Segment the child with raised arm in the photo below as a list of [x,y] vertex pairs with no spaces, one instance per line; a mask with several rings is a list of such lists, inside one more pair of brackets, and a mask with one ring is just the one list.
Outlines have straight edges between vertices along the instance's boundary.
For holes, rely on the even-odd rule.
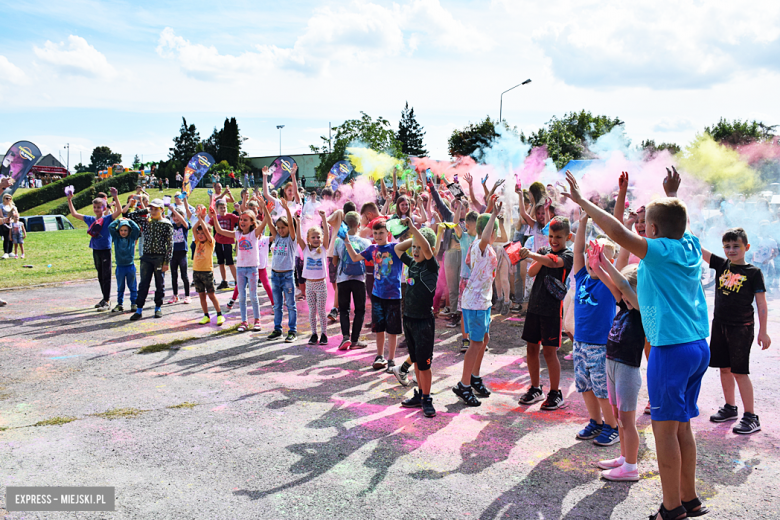
[[620,457],[599,461],[598,465],[602,470],[602,478],[614,481],[639,481],[639,476],[637,466],[639,442],[639,436],[636,426],[636,410],[641,381],[640,367],[644,347],[645,335],[636,294],[637,276],[637,264],[632,264],[619,271],[616,266],[601,253],[599,257],[599,264],[596,269],[604,280],[608,276],[621,293],[621,298],[618,302],[619,310],[612,324],[606,348],[606,365],[609,402],[618,421],[620,441]]
[[[306,281],[306,298],[309,309],[310,326],[312,333],[308,344],[313,345],[317,344],[328,345],[327,330],[327,256],[329,245],[329,228],[324,210],[318,211],[322,221],[322,227],[312,226],[307,231],[305,241],[298,233],[297,240],[303,255],[303,267],[302,276]],[[321,335],[317,336],[317,320],[319,316]]]
[[767,333],[767,311],[766,290],[762,271],[757,267],[745,262],[745,254],[750,248],[746,232],[741,228],[733,228],[726,231],[722,238],[724,258],[702,249],[704,259],[716,272],[715,306],[710,341],[710,367],[719,368],[721,382],[726,403],[718,412],[710,417],[711,422],[724,422],[738,419],[734,384],[739,387],[744,409],[742,420],[733,428],[733,432],[739,434],[750,434],[761,430],[759,418],[755,413],[753,388],[749,375],[749,358],[754,336],[754,319],[753,302],[755,298],[759,321],[758,345],[764,350],[769,348],[771,340]]
[[134,263],[136,241],[140,235],[140,228],[134,221],[127,219],[113,220],[109,226],[109,230],[115,250],[115,259],[116,265],[115,274],[117,281],[117,306],[110,312],[115,313],[124,312],[123,303],[126,284],[130,293],[131,311],[135,312],[137,308],[137,296],[136,269]]
[[[436,237],[430,228],[417,229],[412,218],[405,217],[401,220],[408,228],[412,236],[412,241],[407,240],[395,245],[395,252],[400,255],[401,260],[408,268],[408,275],[406,297],[404,308],[403,328],[407,342],[410,360],[414,366],[419,392],[415,389],[411,398],[402,401],[402,406],[408,408],[421,408],[425,417],[434,417],[436,413],[430,396],[432,380],[431,364],[433,355],[435,328],[435,319],[432,311],[433,299],[438,279],[439,265],[433,253],[433,247]],[[404,250],[411,246],[411,255]]]
[[121,215],[121,205],[116,188],[110,187],[111,194],[116,204],[116,209],[112,214],[108,209],[106,199],[98,197],[94,199],[92,205],[95,216],[82,215],[76,211],[72,203],[73,193],[68,193],[67,198],[71,216],[85,222],[89,229],[88,233],[91,237],[89,246],[93,251],[93,259],[102,293],[102,299],[94,306],[99,311],[108,311],[110,307],[111,273],[112,262],[111,257],[111,250],[112,242],[109,227],[110,223]]
[[[456,235],[460,243],[461,251],[461,263],[459,275],[458,302],[457,311],[462,314],[462,296],[467,286],[471,274],[471,270],[466,260],[468,252],[477,236],[477,223],[479,215],[476,211],[469,211],[465,217],[465,234],[459,225],[454,230]],[[468,334],[465,331],[463,322],[461,318],[460,325],[462,335],[460,352],[464,353],[468,350],[470,343]]]
[[153,277],[155,282],[155,292],[154,297],[155,309],[154,318],[162,318],[162,306],[164,298],[164,273],[168,271],[173,251],[173,227],[170,221],[163,215],[163,199],[153,199],[149,205],[149,215],[141,229],[141,235],[144,239],[144,250],[140,260],[140,278],[136,311],[131,315],[130,320],[135,321],[141,319],[144,306]]
[[710,357],[706,341],[709,331],[706,299],[700,282],[702,254],[698,239],[687,231],[687,207],[675,194],[681,180],[676,172],[669,174],[663,184],[668,197],[655,200],[646,206],[646,237],[641,237],[626,229],[618,220],[582,196],[573,174],[566,172],[571,191],[566,196],[579,205],[610,238],[639,258],[637,293],[644,329],[652,346],[647,371],[648,391],[652,405],[651,414],[664,502],[650,520],[670,520],[703,514],[704,509],[696,493],[696,443],[689,420],[698,415],[697,399]]
[[[397,345],[397,336],[402,333],[401,312],[401,279],[403,272],[403,264],[395,250],[395,243],[388,243],[388,233],[385,220],[376,219],[372,227],[374,242],[360,253],[356,253],[352,246],[351,241],[345,241],[346,251],[355,262],[362,260],[372,260],[374,265],[374,283],[371,297],[372,305],[372,331],[376,333],[377,354],[372,365],[374,370],[386,369],[389,374],[395,365],[394,358]],[[385,335],[388,336],[389,350],[388,359],[384,357]]]
[[598,266],[601,248],[608,260],[613,260],[615,251],[613,243],[606,239],[598,239],[596,248],[591,248],[585,253],[585,240],[588,217],[583,211],[573,246],[573,269],[576,286],[573,300],[575,324],[573,357],[576,389],[582,396],[590,417],[590,423],[576,435],[577,440],[593,440],[594,444],[601,446],[609,446],[619,441],[618,426],[608,399],[606,364],[606,347],[609,334],[615,316],[616,302],[621,299],[620,291]]
[[[236,267],[234,262],[233,253],[234,235],[227,236],[218,234],[215,237],[215,247],[220,273],[222,280],[216,289],[221,290],[229,288],[226,271],[226,266],[228,266],[235,282],[237,280]],[[216,212],[216,216],[210,215],[211,223],[216,228],[215,220],[219,220],[219,224],[223,230],[232,232],[236,227],[240,218],[233,213],[228,212],[227,201],[223,198],[217,197],[215,204]],[[223,196],[227,191],[222,193]]]
[[[344,221],[348,227],[347,237],[336,239],[332,260],[336,265],[337,273],[335,280],[338,286],[338,314],[340,321],[342,340],[338,348],[340,350],[357,349],[366,348],[366,343],[358,341],[363,324],[365,313],[366,292],[365,288],[366,270],[365,260],[361,257],[359,261],[353,261],[347,252],[345,242],[349,240],[353,249],[359,253],[363,251],[370,245],[370,241],[357,236],[360,225],[360,215],[354,211],[348,211],[344,217]],[[354,305],[354,318],[350,320],[350,300]],[[350,321],[352,329],[350,334]]]
[[483,214],[478,217],[476,229],[479,239],[474,241],[467,253],[467,261],[472,272],[462,298],[462,320],[465,332],[469,335],[470,345],[464,357],[461,381],[452,390],[467,406],[480,406],[481,402],[476,396],[489,397],[491,392],[483,383],[480,372],[485,349],[490,339],[489,332],[491,320],[492,290],[498,263],[495,251],[491,246],[495,240],[498,229],[497,216],[501,210],[502,202],[494,203],[491,214]]
[[247,284],[249,288],[249,296],[252,305],[254,320],[253,331],[261,331],[259,305],[257,297],[258,275],[258,243],[263,234],[264,225],[257,225],[255,214],[252,210],[246,210],[241,213],[237,229],[231,231],[227,231],[221,228],[219,220],[212,214],[217,234],[224,236],[231,236],[235,239],[237,255],[237,285],[239,292],[239,301],[241,316],[241,322],[238,328],[238,332],[244,332],[248,329],[247,316]]
[[263,209],[273,242],[272,253],[272,276],[271,280],[273,296],[274,320],[274,329],[266,340],[272,340],[282,336],[282,322],[283,312],[282,305],[286,306],[288,314],[288,333],[284,341],[291,344],[297,337],[297,310],[295,298],[294,276],[295,260],[297,255],[296,232],[289,206],[286,199],[280,199],[280,204],[287,214],[272,221],[268,209],[264,204]]
[[216,297],[213,273],[213,256],[215,241],[205,220],[207,209],[200,204],[196,210],[197,220],[193,228],[193,236],[195,243],[193,262],[193,280],[195,289],[198,294],[204,315],[197,323],[204,325],[210,323],[211,319],[208,310],[207,296],[210,299],[217,313],[217,325],[221,325],[226,321],[221,311],[220,305]]
[[[560,345],[563,310],[563,299],[566,293],[565,282],[566,278],[571,272],[573,264],[573,253],[565,244],[571,237],[569,220],[564,217],[555,217],[549,224],[547,240],[550,246],[543,247],[534,253],[525,248],[521,249],[520,256],[522,260],[529,259],[534,262],[528,269],[528,275],[535,278],[530,294],[524,329],[521,338],[527,342],[527,364],[532,386],[519,398],[519,404],[528,405],[544,400],[541,409],[551,411],[566,406],[562,393],[559,387],[561,370],[557,352]],[[540,379],[540,345],[547,365],[550,382],[550,389],[545,400]]]
[[[171,262],[171,278],[173,295],[167,303],[172,304],[179,302],[178,291],[178,286],[179,272],[181,275],[182,285],[184,293],[183,303],[190,304],[190,283],[188,273],[187,257],[188,247],[188,236],[191,225],[188,219],[191,215],[188,206],[179,207],[175,205],[170,205],[170,214],[173,226],[173,254]],[[184,212],[188,214],[185,219]]]

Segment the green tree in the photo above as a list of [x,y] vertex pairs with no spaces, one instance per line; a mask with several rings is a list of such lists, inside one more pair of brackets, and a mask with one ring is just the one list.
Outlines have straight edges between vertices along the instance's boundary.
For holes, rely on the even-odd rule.
[[138,154],[135,154],[134,157],[132,164],[132,167],[135,168],[139,165],[141,164],[140,158],[139,158]]
[[476,151],[489,146],[498,136],[495,125],[497,124],[487,116],[483,121],[476,123],[471,123],[461,130],[455,129],[448,140],[448,150],[451,157],[463,156],[473,156]]
[[424,146],[423,140],[425,133],[422,128],[416,120],[414,113],[414,109],[409,107],[407,101],[399,123],[399,128],[396,137],[401,144],[401,149],[404,154],[418,157],[425,157],[428,153]]
[[213,131],[210,137],[202,142],[203,144],[203,151],[210,154],[214,157],[215,161],[219,161],[220,153],[221,131],[214,127]]
[[94,148],[90,158],[90,164],[87,171],[97,172],[101,170],[104,170],[116,163],[121,163],[121,154],[112,152],[109,146],[98,146]]
[[397,158],[403,158],[402,145],[398,140],[388,121],[380,116],[375,120],[368,115],[361,111],[361,118],[346,121],[340,125],[333,128],[336,133],[333,139],[333,146],[329,152],[329,141],[327,137],[321,136],[322,145],[318,147],[314,145],[310,146],[311,151],[320,155],[320,163],[315,170],[317,178],[322,182],[327,178],[327,174],[334,163],[346,157],[346,148],[351,145],[363,145],[376,151],[386,153]]
[[173,160],[177,163],[186,165],[189,160],[196,152],[197,146],[200,141],[200,136],[194,124],[188,125],[185,118],[182,116],[182,125],[180,129],[180,135],[174,138],[174,147],[169,149],[169,160]]
[[601,115],[594,116],[590,112],[583,110],[566,114],[560,119],[554,116],[544,127],[526,137],[521,133],[521,140],[535,147],[546,145],[549,157],[551,157],[559,169],[570,161],[590,157],[587,146],[589,141],[608,133],[616,126],[625,124],[619,119]]
[[681,151],[681,147],[674,143],[668,143],[664,142],[656,144],[655,140],[650,139],[646,140],[643,140],[637,149],[644,151],[647,156],[651,156],[658,152],[663,150],[667,150],[673,155],[678,153]]
[[81,163],[77,163],[74,168],[76,173],[80,173],[89,171],[89,167]]
[[732,121],[722,118],[714,125],[705,127],[704,132],[712,137],[715,141],[732,146],[736,146],[743,145],[758,141],[764,141],[774,137],[777,125],[768,126],[761,122],[747,120],[743,121],[736,119]]

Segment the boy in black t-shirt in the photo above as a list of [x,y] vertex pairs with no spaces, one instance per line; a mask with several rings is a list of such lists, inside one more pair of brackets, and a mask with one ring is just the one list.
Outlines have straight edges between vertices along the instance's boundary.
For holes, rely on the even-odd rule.
[[409,355],[415,368],[419,392],[415,389],[412,397],[403,401],[401,406],[411,408],[421,407],[425,417],[434,417],[436,413],[430,395],[432,379],[431,364],[433,353],[435,325],[435,319],[432,311],[434,294],[436,289],[439,271],[439,266],[433,254],[433,247],[436,242],[436,236],[430,228],[417,229],[411,219],[404,217],[403,222],[410,230],[413,240],[411,248],[412,255],[405,251],[399,259],[408,267],[407,287],[404,308],[403,330],[407,342]]
[[717,423],[736,420],[738,416],[735,393],[735,382],[739,389],[745,410],[742,420],[732,430],[738,434],[749,434],[761,430],[759,418],[754,412],[754,397],[752,384],[749,377],[749,356],[754,337],[754,323],[753,300],[755,296],[759,320],[758,344],[765,350],[770,346],[771,340],[767,333],[767,311],[766,292],[763,275],[760,269],[753,265],[745,263],[745,253],[751,248],[743,228],[734,228],[726,231],[722,238],[723,247],[726,258],[721,258],[702,248],[703,258],[716,272],[715,304],[710,343],[711,356],[709,366],[719,368],[726,403],[710,420]]
[[[560,345],[563,298],[566,292],[564,283],[573,268],[573,251],[566,247],[566,243],[571,237],[569,220],[564,217],[556,217],[550,221],[548,235],[550,247],[540,248],[536,254],[524,248],[520,252],[521,259],[530,258],[535,262],[528,268],[528,276],[536,276],[531,291],[522,339],[527,342],[527,363],[532,387],[519,399],[519,404],[530,405],[545,398],[540,383],[540,343],[542,347],[550,378],[550,392],[541,407],[542,410],[555,410],[566,405],[559,387],[561,367],[556,353]],[[561,299],[557,298],[553,291],[560,291]],[[558,282],[562,287],[555,287]]]

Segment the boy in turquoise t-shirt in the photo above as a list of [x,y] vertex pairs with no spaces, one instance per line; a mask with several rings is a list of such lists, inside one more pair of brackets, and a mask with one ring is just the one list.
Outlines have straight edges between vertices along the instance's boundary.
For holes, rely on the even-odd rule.
[[706,510],[696,494],[696,444],[689,420],[698,415],[697,401],[703,376],[707,369],[710,355],[706,339],[709,334],[707,306],[700,280],[702,253],[698,238],[687,232],[687,207],[676,195],[680,182],[680,175],[673,168],[663,182],[667,197],[653,201],[646,206],[646,238],[633,233],[612,216],[581,196],[576,179],[567,170],[567,178],[571,191],[567,196],[581,207],[610,238],[639,258],[637,295],[645,333],[652,347],[647,370],[648,390],[651,406],[651,416],[663,493],[663,502],[655,518],[662,519],[704,514]]

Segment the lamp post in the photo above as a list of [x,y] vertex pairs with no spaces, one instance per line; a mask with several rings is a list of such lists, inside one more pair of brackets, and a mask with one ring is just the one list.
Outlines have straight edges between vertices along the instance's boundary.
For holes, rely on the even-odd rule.
[[531,83],[531,79],[526,80],[520,84],[516,85],[505,91],[501,93],[500,104],[500,110],[499,123],[503,120],[502,116],[503,94],[518,87],[522,85],[525,85]]
[[67,144],[62,148],[66,148],[68,150],[67,155],[67,160],[66,164],[67,164],[66,168],[68,172],[68,174],[70,174],[69,167],[69,150],[70,146],[69,143],[65,143]]
[[281,131],[284,127],[286,125],[277,125],[276,127],[279,131],[279,147],[280,145],[279,152],[280,157],[281,155]]

